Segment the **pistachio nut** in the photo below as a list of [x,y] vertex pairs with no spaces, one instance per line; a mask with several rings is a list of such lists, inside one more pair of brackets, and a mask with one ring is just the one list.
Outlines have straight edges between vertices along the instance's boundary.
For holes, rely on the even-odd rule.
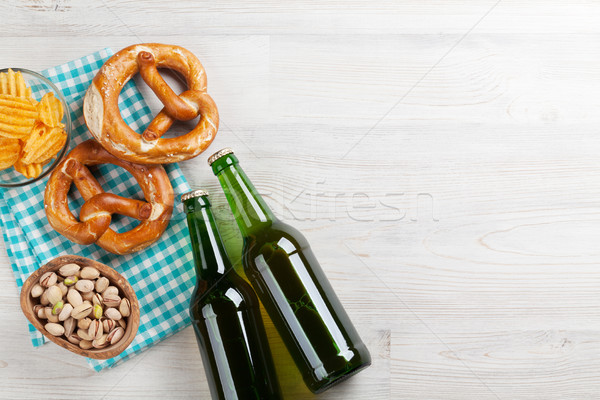
[[114,308],[109,308],[104,311],[104,314],[106,317],[116,321],[120,320],[122,317],[121,313],[116,309]]
[[93,297],[92,298],[92,304],[97,305],[101,305],[103,301],[103,300],[102,296],[98,293],[94,293]]
[[56,273],[50,271],[43,274],[40,279],[40,285],[41,285],[45,287],[50,287],[56,284],[57,282],[57,277]]
[[93,347],[92,342],[91,340],[81,340],[79,343],[79,347],[85,350],[91,349]]
[[108,279],[105,277],[101,277],[99,278],[98,278],[95,284],[95,288],[96,292],[101,293],[103,293],[108,287],[110,283]]
[[122,327],[117,327],[108,334],[107,341],[112,345],[113,345],[119,342],[123,336],[125,331]]
[[48,333],[49,333],[54,336],[60,336],[64,334],[64,328],[61,324],[55,323],[50,322],[50,323],[45,324],[44,327]]
[[69,318],[71,317],[71,313],[73,309],[73,306],[70,304],[68,303],[64,305],[62,310],[59,314],[59,321],[65,321]]
[[70,317],[65,320],[64,319],[63,325],[65,329],[65,335],[67,338],[72,335],[76,327],[76,320],[71,317]]
[[99,272],[96,268],[92,267],[84,267],[80,272],[80,277],[83,279],[90,279],[90,280],[98,278],[100,274]]
[[62,312],[64,305],[63,301],[59,301],[53,306],[52,310],[52,314],[56,316],[57,316]]
[[59,274],[63,276],[64,277],[68,277],[74,275],[80,270],[80,266],[74,263],[70,263],[64,265],[59,268]]
[[118,295],[112,294],[108,294],[104,295],[103,299],[103,303],[108,307],[118,307],[121,301],[121,299]]
[[117,324],[114,320],[108,319],[104,319],[103,322],[103,328],[105,332],[110,332],[115,328]]
[[86,317],[92,312],[92,308],[91,304],[88,304],[84,303],[80,305],[75,307],[74,308],[71,313],[72,317],[78,320]]
[[101,335],[102,337],[103,331],[103,325],[99,320],[96,320],[92,321],[88,329],[88,335],[94,339],[99,339]]
[[77,276],[70,276],[66,278],[65,278],[63,282],[66,286],[71,286],[77,283],[79,279]]
[[58,286],[54,285],[46,289],[45,293],[49,302],[49,304],[53,305],[62,300],[62,292]]
[[94,284],[95,283],[90,280],[84,279],[79,279],[75,284],[75,288],[80,291],[80,292],[85,293],[91,292],[94,288]]
[[113,286],[108,286],[104,291],[102,294],[104,297],[111,294],[118,295],[119,292],[117,287]]
[[70,304],[74,307],[76,307],[84,303],[81,294],[74,288],[70,288],[68,292],[67,293],[67,299]]
[[40,297],[40,304],[44,305],[45,306],[50,304],[49,300],[48,299],[46,291],[44,291],[44,292]]
[[57,285],[61,291],[62,295],[64,296],[68,293],[68,289],[66,285],[62,282],[61,282],[57,284]]
[[92,321],[91,318],[88,317],[80,319],[77,323],[77,327],[81,329],[88,329]]
[[94,293],[93,291],[89,291],[91,292],[81,293],[83,300],[91,303],[91,302],[93,298]]
[[53,314],[52,312],[52,308],[51,307],[47,307],[44,309],[46,318],[50,322],[55,323],[59,322],[58,317],[58,316]]
[[129,299],[125,298],[123,299],[122,299],[119,305],[119,310],[121,314],[123,317],[127,317],[130,316],[131,310],[131,305]]
[[35,284],[32,288],[30,294],[31,292],[31,296],[34,298],[40,297],[43,293],[44,292],[44,288],[39,284]]
[[74,333],[68,336],[67,335],[67,340],[71,343],[76,344],[74,345],[79,345],[81,338],[76,334]]
[[41,308],[37,309],[36,313],[38,317],[38,318],[43,319],[47,319],[45,312],[45,307],[41,306]]
[[107,334],[104,334],[97,339],[94,339],[92,343],[94,348],[96,348],[100,349],[105,347],[108,346],[109,342],[107,342]]
[[93,338],[88,334],[88,330],[84,329],[78,329],[77,334],[78,336],[84,340],[93,340]]
[[93,317],[98,320],[103,317],[103,309],[101,305],[98,304],[94,306],[93,311]]

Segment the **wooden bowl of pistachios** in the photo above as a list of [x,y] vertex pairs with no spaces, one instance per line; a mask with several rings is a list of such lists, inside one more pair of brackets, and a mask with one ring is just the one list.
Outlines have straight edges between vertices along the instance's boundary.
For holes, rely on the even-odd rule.
[[97,359],[108,359],[116,356],[128,347],[134,338],[139,328],[140,314],[138,301],[134,291],[126,279],[109,266],[81,256],[67,255],[55,258],[41,267],[26,280],[21,290],[20,301],[21,307],[28,320],[47,338],[67,350],[86,357]]

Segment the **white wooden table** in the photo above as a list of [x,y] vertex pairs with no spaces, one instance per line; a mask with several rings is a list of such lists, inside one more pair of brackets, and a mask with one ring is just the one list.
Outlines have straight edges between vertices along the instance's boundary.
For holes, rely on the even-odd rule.
[[[600,3],[591,1],[540,0],[440,1],[234,1],[9,0],[0,2],[1,67],[16,66],[39,70],[74,59],[104,47],[118,49],[137,42],[155,41],[182,45],[197,54],[208,71],[209,91],[219,106],[222,124],[211,151],[227,146],[234,147],[246,170],[280,217],[304,231],[374,358],[372,367],[318,398],[328,399],[600,399],[600,23]],[[189,328],[118,367],[101,373],[91,372],[84,360],[52,344],[34,350],[31,345],[4,247],[0,251],[0,398],[122,399],[210,398],[193,331]],[[181,165],[192,186],[212,190],[222,218],[226,218],[226,205],[203,155]],[[287,399],[311,398],[294,372],[282,372],[281,381]],[[291,361],[275,337],[274,352],[279,367]]]

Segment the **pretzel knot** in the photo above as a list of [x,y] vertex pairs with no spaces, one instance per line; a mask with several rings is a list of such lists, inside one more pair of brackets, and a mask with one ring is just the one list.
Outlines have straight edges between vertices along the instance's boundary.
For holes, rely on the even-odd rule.
[[[123,49],[111,57],[103,66],[94,78],[86,93],[84,101],[84,117],[89,130],[102,146],[115,156],[132,162],[152,164],[170,163],[185,160],[196,156],[206,149],[214,138],[218,129],[219,117],[216,105],[206,91],[207,78],[202,64],[190,51],[178,46],[150,43],[134,45]],[[119,94],[128,80],[138,72],[164,106],[141,135],[137,133],[126,124],[121,116],[118,105]],[[158,68],[165,68],[174,70],[184,77],[188,87],[186,91],[178,95],[171,89],[158,72]],[[196,126],[188,133],[177,137],[169,138],[162,137],[176,120],[187,121],[201,115]]]
[[[94,140],[88,140],[75,147],[51,174],[45,191],[44,206],[49,223],[55,230],[74,242],[87,245],[94,243],[115,254],[128,254],[142,249],[157,241],[168,225],[173,208],[174,194],[168,177],[163,167],[159,165],[141,165],[118,159],[109,153]],[[87,167],[107,163],[119,166],[126,170],[136,179],[142,190],[146,201],[132,199],[105,192]],[[120,214],[139,220],[139,224],[128,232],[116,233],[110,226],[113,214]],[[68,206],[68,193],[73,182],[85,201],[80,211],[79,220],[75,218]]]

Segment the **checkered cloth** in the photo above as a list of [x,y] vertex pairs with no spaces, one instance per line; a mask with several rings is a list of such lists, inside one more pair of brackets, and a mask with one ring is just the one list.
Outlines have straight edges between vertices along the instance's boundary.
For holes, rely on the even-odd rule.
[[[53,230],[48,223],[43,208],[43,195],[48,178],[22,188],[0,189],[0,222],[5,244],[19,290],[28,276],[46,262],[60,255],[71,254],[85,256],[111,266],[127,279],[135,291],[140,305],[140,324],[138,332],[130,346],[117,357],[107,360],[87,359],[90,366],[97,371],[113,366],[141,352],[187,326],[190,322],[188,307],[195,281],[195,272],[189,247],[188,229],[180,201],[180,195],[191,190],[177,164],[165,166],[176,195],[173,218],[159,241],[142,251],[129,255],[120,256],[109,253],[96,245],[84,246],[71,242]],[[113,53],[109,48],[77,60],[43,71],[43,75],[49,78],[63,93],[69,105],[73,126],[71,148],[91,137],[85,125],[82,113],[83,96],[96,72]],[[124,120],[136,131],[141,132],[151,120],[151,112],[131,79],[122,90],[119,104]],[[97,170],[100,184],[108,191],[128,198],[140,198],[141,191],[135,179],[124,170],[112,165],[101,165]],[[120,233],[137,225],[137,221],[115,215],[111,227]],[[34,347],[45,343],[44,338],[30,323],[29,330]],[[75,189],[70,204],[73,210],[79,210],[84,201]]]

